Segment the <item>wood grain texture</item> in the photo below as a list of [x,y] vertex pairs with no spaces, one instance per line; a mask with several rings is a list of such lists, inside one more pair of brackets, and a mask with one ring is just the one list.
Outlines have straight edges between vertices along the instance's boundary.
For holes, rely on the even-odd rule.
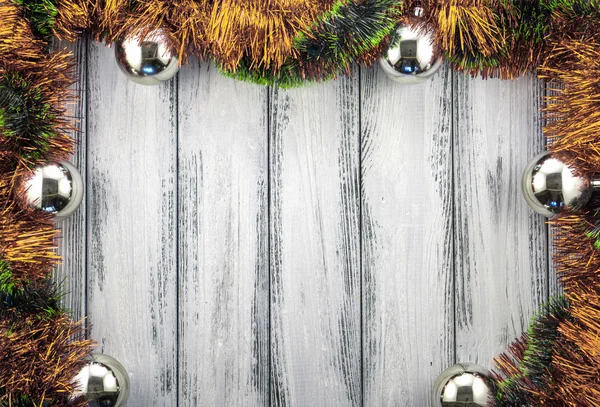
[[501,82],[467,78],[444,69],[432,80],[418,86],[398,86],[377,69],[364,69],[347,78],[294,90],[269,89],[225,78],[212,66],[194,61],[183,67],[177,80],[152,89],[128,82],[115,65],[113,51],[95,43],[76,44],[81,88],[88,95],[73,108],[76,116],[86,111],[75,162],[87,177],[87,200],[73,218],[63,223],[61,250],[66,257],[56,276],[68,276],[68,305],[78,316],[88,312],[92,337],[100,342],[97,350],[118,357],[130,372],[133,387],[128,407],[281,406],[431,406],[432,383],[440,372],[457,360],[487,365],[526,327],[532,314],[557,286],[548,275],[548,237],[544,219],[529,210],[519,191],[524,164],[543,149],[538,109],[542,86],[532,78]]
[[[86,200],[85,195],[78,210],[70,217],[58,223],[62,237],[59,243],[58,253],[62,256],[62,264],[57,267],[55,278],[61,285],[65,295],[63,299],[64,307],[72,312],[72,316],[76,321],[86,316],[86,223],[85,219],[86,209]],[[68,50],[74,53],[76,82],[72,87],[72,92],[77,99],[68,105],[67,113],[71,118],[72,124],[78,131],[72,131],[71,135],[75,141],[75,153],[71,159],[71,163],[81,172],[84,187],[86,183],[86,100],[87,40],[83,39],[73,44],[58,41],[53,45],[56,50]]]
[[527,328],[530,318],[548,295],[547,233],[545,219],[529,209],[521,193],[521,176],[528,161],[542,150],[544,145],[538,111],[542,89],[539,80],[528,77],[513,81],[485,80],[457,75],[455,84],[454,115],[456,222],[455,234],[456,244],[456,357],[458,362],[472,362],[491,367],[491,360]]
[[158,87],[144,87],[127,81],[116,65],[113,50],[96,43],[90,43],[88,55],[88,218],[88,311],[92,325],[91,335],[99,344],[97,351],[116,357],[127,369],[131,378],[130,406],[165,407],[177,405],[177,327],[176,262],[177,126],[176,80]]
[[215,68],[193,62],[180,71],[179,128],[179,313],[180,356],[179,365],[181,406],[266,406],[269,402],[269,312],[267,158],[268,94],[265,88],[225,78]]
[[[549,274],[548,278],[549,282],[549,288],[548,293],[551,298],[563,294],[562,286],[556,273],[556,269],[553,258],[554,248],[554,242],[560,235],[560,230],[550,225],[548,227],[548,236],[549,238],[548,243],[549,251],[548,249]],[[564,85],[557,83],[549,83],[544,85],[544,96],[557,96]],[[546,147],[548,150],[548,145],[551,140],[546,139]]]
[[429,406],[433,382],[439,373],[454,358],[452,230],[453,202],[452,198],[451,95],[451,73],[444,67],[434,79],[423,84],[407,86],[392,82],[379,70],[364,71],[362,75],[361,114],[362,141],[361,162],[362,185],[363,329],[364,406]]
[[275,88],[272,94],[270,140],[270,189],[271,353],[271,406],[361,406],[361,347],[359,233],[359,152],[358,77],[353,76],[333,82],[287,91]]

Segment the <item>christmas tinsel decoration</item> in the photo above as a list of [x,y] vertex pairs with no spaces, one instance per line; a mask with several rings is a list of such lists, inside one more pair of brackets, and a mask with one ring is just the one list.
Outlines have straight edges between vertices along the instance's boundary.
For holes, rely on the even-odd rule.
[[[142,36],[159,27],[170,33],[169,46],[184,64],[191,55],[212,61],[227,75],[263,85],[294,86],[330,79],[346,72],[356,63],[369,65],[379,59],[397,24],[414,24],[431,31],[452,67],[467,74],[511,79],[526,73],[538,73],[552,91],[542,111],[550,151],[585,174],[600,174],[600,0],[405,0],[225,0],[218,2],[198,0],[0,0],[0,231],[0,406],[84,406],[84,400],[70,397],[74,390],[72,381],[92,347],[81,321],[73,321],[60,304],[61,294],[52,279],[52,270],[60,259],[55,253],[58,233],[51,216],[28,207],[16,185],[38,165],[67,158],[73,152],[73,142],[67,135],[71,129],[64,107],[72,98],[69,88],[73,82],[72,55],[64,51],[49,51],[51,37],[73,41],[84,35],[109,44],[131,35]],[[562,215],[553,220],[555,263],[565,294],[545,305],[533,319],[528,331],[495,360],[496,403],[504,407],[543,406],[600,406],[600,199],[592,199],[584,211]],[[417,20],[410,12],[420,6],[425,14]]]

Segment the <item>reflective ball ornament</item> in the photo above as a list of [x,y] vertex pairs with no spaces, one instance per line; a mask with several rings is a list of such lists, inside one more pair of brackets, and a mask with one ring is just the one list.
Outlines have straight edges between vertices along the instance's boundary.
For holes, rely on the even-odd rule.
[[142,37],[136,36],[132,36],[122,41],[115,42],[115,54],[118,65],[127,77],[131,80],[139,84],[146,85],[156,85],[169,80],[175,76],[179,69],[179,62],[177,57],[171,53],[168,47],[168,32],[163,29],[157,29]]
[[73,397],[84,396],[89,403],[90,407],[116,407],[123,406],[126,402],[129,396],[130,383],[128,375],[122,364],[112,357],[104,354],[91,354],[88,363],[74,379],[79,391]]
[[538,213],[548,217],[552,217],[566,210],[579,210],[588,203],[592,194],[593,188],[591,179],[576,175],[572,169],[548,152],[544,152],[530,161],[523,174],[522,183],[523,194],[530,207]]
[[490,407],[495,405],[495,400],[492,381],[489,377],[489,372],[484,368],[478,365],[472,364],[455,364],[442,372],[434,384],[434,395],[433,406],[452,407]]
[[60,163],[54,163],[39,167],[35,169],[33,175],[25,179],[23,185],[27,201],[32,206],[46,212],[54,214],[56,220],[61,220],[71,215],[78,207],[82,200],[84,192],[83,182],[81,176],[76,168],[68,162],[62,162]]
[[[397,82],[405,84],[417,84],[425,81],[436,73],[442,65],[442,54],[441,49],[437,46],[432,32],[425,32],[409,25],[402,24],[398,26],[390,44],[380,60],[380,65],[388,77]],[[423,9],[415,8],[415,15],[420,18],[423,14]]]

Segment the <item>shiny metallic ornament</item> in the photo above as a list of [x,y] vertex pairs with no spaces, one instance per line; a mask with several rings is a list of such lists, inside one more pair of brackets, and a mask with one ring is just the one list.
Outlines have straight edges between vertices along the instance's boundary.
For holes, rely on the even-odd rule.
[[[380,60],[380,65],[389,78],[397,82],[405,84],[415,84],[423,82],[436,73],[442,64],[442,53],[438,46],[436,46],[433,33],[429,32],[422,32],[410,26],[402,24],[398,26],[394,35],[392,41]],[[415,16],[422,17],[424,12],[422,8],[417,7],[414,11]]]
[[597,182],[593,182],[590,178],[576,175],[572,169],[548,152],[544,152],[530,161],[523,174],[522,183],[522,188],[525,199],[531,208],[538,213],[548,217],[552,217],[566,210],[579,210],[588,203]]
[[62,162],[49,164],[35,169],[32,176],[24,180],[23,186],[27,200],[30,205],[43,211],[55,214],[55,219],[60,220],[70,216],[79,206],[83,198],[84,188],[81,176],[76,168],[68,162]]
[[495,400],[492,381],[489,377],[489,372],[484,368],[478,365],[472,364],[455,364],[442,372],[434,384],[434,395],[433,406],[452,407],[490,407],[495,405]]
[[176,75],[179,69],[179,64],[177,56],[173,55],[167,46],[168,33],[163,29],[157,29],[142,38],[138,36],[132,36],[122,41],[115,42],[115,54],[118,65],[129,79],[139,84],[146,85],[156,85],[169,80]]
[[75,381],[78,391],[72,396],[75,398],[83,395],[90,403],[90,407],[116,407],[123,406],[126,402],[129,396],[130,386],[129,377],[125,369],[122,364],[112,357],[104,354],[91,354],[87,365],[83,367],[79,374],[75,377]]

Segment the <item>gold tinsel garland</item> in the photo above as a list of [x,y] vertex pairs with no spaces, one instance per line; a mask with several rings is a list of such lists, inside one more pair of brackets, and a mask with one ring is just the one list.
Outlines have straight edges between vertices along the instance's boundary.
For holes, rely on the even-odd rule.
[[[223,0],[214,2],[191,0],[55,0],[47,3],[54,36],[72,41],[84,34],[109,43],[133,33],[142,34],[158,26],[170,30],[170,45],[184,62],[191,53],[215,60],[224,70],[236,75],[243,69],[261,79],[272,75],[274,83],[294,74],[297,79],[326,79],[349,68],[353,62],[370,63],[377,60],[394,24],[409,21],[402,13],[419,5],[429,11],[422,23],[423,29],[432,29],[454,68],[471,73],[508,79],[539,68],[539,75],[551,84],[560,83],[556,95],[548,98],[543,114],[547,123],[544,130],[553,152],[580,171],[591,175],[600,172],[599,130],[600,114],[600,14],[597,1],[550,1],[448,0],[439,1],[333,0]],[[65,159],[73,150],[73,141],[66,135],[71,128],[65,116],[65,104],[71,100],[69,85],[73,82],[70,55],[63,52],[47,53],[47,42],[33,31],[20,3],[12,0],[0,0],[0,84],[11,91],[7,93],[36,113],[25,118],[29,127],[15,132],[0,119],[0,284],[2,289],[27,290],[30,285],[43,285],[58,258],[54,251],[58,232],[49,216],[27,208],[15,185],[38,164]],[[600,228],[599,201],[594,199],[586,212],[563,216],[554,221],[556,263],[569,305],[570,318],[556,322],[561,340],[554,342],[552,360],[543,386],[526,380],[521,367],[532,339],[525,335],[495,361],[505,377],[515,377],[531,406],[600,406]],[[54,312],[40,319],[26,309],[17,314],[3,312],[0,305],[0,406],[25,394],[37,403],[48,401],[58,405],[83,405],[80,400],[66,402],[65,395],[73,392],[72,377],[81,366],[91,344],[83,338],[82,324],[71,321],[64,312]],[[353,17],[373,17],[376,33],[366,33],[349,26]],[[0,118],[8,114],[0,96]],[[52,377],[50,382],[37,377]]]

